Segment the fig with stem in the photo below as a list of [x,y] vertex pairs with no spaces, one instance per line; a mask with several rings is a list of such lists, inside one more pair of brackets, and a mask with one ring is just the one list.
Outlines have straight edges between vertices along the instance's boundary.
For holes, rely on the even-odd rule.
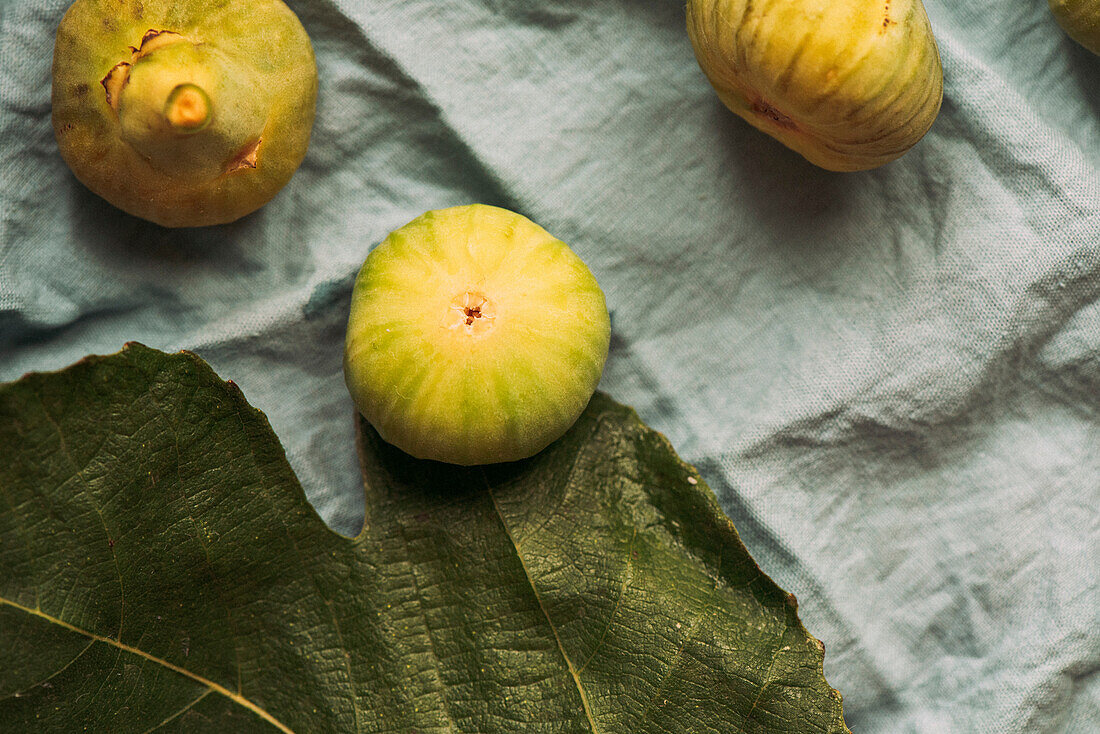
[[242,0],[210,2],[195,0],[77,0],[67,11],[58,29],[54,54],[52,100],[54,130],[62,156],[80,181],[112,204],[136,216],[170,227],[209,225],[230,222],[263,206],[288,182],[305,155],[313,122],[317,87],[316,64],[308,36],[295,14],[280,0]]

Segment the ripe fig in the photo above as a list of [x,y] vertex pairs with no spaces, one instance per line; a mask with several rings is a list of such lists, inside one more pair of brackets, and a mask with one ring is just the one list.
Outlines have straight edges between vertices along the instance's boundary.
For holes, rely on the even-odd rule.
[[317,84],[316,66],[309,37],[294,13],[280,0],[241,0],[214,2],[195,0],[78,0],[67,10],[58,29],[54,53],[52,98],[54,130],[62,156],[79,180],[112,204],[136,216],[170,227],[210,225],[234,220],[264,205],[288,182],[306,154],[314,115]]
[[1069,36],[1094,54],[1100,54],[1100,0],[1049,0],[1050,8],[1056,19]]
[[569,247],[523,216],[494,206],[472,205],[428,212],[395,231],[370,253],[354,285],[344,359],[345,379],[356,406],[384,439],[415,457],[465,465],[513,461],[533,455],[562,435],[583,412],[600,379],[609,349],[610,323],[604,296],[592,273]]
[[937,47],[921,0],[687,0],[687,28],[699,63],[726,107],[817,165],[836,172],[871,169],[901,156],[927,132],[938,113],[942,98],[942,71]]

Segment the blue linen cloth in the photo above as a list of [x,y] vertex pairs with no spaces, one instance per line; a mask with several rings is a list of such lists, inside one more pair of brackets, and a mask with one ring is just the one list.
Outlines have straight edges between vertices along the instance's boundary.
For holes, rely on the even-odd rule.
[[933,132],[903,159],[873,172],[841,175],[818,170],[723,109],[698,68],[685,32],[683,0],[289,0],[314,40],[320,75],[318,113],[309,155],[293,180],[265,209],[232,225],[198,230],[164,230],[114,210],[76,182],[57,153],[50,122],[50,62],[55,29],[68,0],[0,0],[0,380],[63,366],[88,353],[114,352],[128,340],[197,352],[268,414],[311,500],[334,529],[356,533],[364,509],[353,447],[352,405],[342,382],[342,341],[353,276],[374,243],[424,210],[476,201],[504,206],[527,215],[570,244],[596,272],[613,311],[614,339],[603,388],[638,411],[704,473],[763,569],[799,598],[805,624],[827,644],[826,676],[844,695],[848,723],[856,733],[1100,731],[1100,124],[1100,61],[1064,37],[1041,0],[933,0],[927,5],[943,58],[947,93]]

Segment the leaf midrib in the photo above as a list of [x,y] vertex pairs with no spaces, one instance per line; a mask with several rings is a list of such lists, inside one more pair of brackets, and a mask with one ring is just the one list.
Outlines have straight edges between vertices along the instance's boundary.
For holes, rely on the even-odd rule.
[[257,704],[242,695],[233,692],[221,685],[198,674],[115,639],[99,635],[71,624],[38,609],[31,608],[0,596],[0,604],[6,605],[25,613],[34,616],[95,641],[107,644],[125,652],[136,655],[192,680],[222,695],[252,712],[285,734],[295,734],[295,732]]
[[583,710],[593,734],[599,734],[599,730],[593,717],[585,688],[572,661],[566,652],[559,634],[540,595],[522,554],[509,526],[501,512],[494,493],[487,477],[483,474],[488,494],[492,503],[496,515],[513,548],[537,603],[545,618],[574,682],[581,700]]

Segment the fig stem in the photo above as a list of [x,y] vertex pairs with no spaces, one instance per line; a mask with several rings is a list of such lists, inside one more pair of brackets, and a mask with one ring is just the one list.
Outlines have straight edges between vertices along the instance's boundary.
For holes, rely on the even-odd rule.
[[213,113],[213,106],[209,97],[203,89],[194,84],[187,83],[176,86],[169,94],[164,109],[164,115],[170,127],[178,133],[189,134],[200,131],[210,123]]

